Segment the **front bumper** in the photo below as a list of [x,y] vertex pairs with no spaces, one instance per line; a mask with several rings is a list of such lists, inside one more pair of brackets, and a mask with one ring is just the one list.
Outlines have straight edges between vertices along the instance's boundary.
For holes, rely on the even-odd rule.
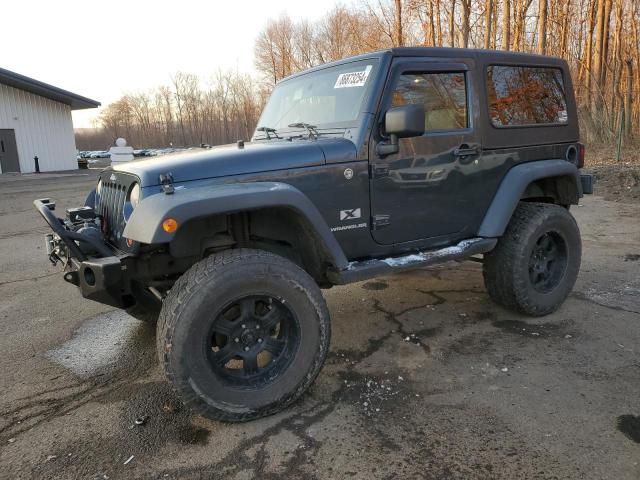
[[[126,307],[133,303],[130,293],[130,283],[127,273],[126,256],[119,255],[115,252],[105,243],[90,237],[83,236],[67,228],[64,221],[54,215],[55,204],[48,199],[39,199],[34,201],[34,205],[50,227],[54,233],[46,235],[47,251],[50,261],[55,264],[60,260],[65,266],[64,280],[77,286],[84,297],[102,303],[118,307]],[[89,256],[80,248],[79,241],[89,243],[98,256]]]

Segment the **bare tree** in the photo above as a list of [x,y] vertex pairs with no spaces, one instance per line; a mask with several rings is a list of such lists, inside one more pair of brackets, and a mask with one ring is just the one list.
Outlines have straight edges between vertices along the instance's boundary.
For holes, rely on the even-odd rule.
[[455,18],[456,0],[451,0],[450,4],[449,21],[449,47],[455,47]]
[[403,46],[404,44],[403,28],[402,15],[402,0],[395,0],[395,22],[396,34],[395,39],[396,37],[395,46]]
[[502,7],[502,33],[501,46],[502,50],[509,50],[511,43],[511,10],[510,8],[511,4],[510,0],[503,0]]
[[[94,137],[97,142],[123,135],[133,144],[148,146],[174,144],[222,143],[249,137],[257,122],[262,106],[276,82],[297,71],[319,64],[349,56],[400,45],[434,45],[499,47],[509,50],[557,55],[566,59],[572,71],[584,139],[602,141],[611,140],[616,133],[619,119],[624,112],[626,139],[639,132],[640,117],[640,0],[473,0],[344,0],[351,3],[336,5],[317,21],[294,21],[286,15],[267,20],[255,40],[255,65],[259,75],[253,78],[232,72],[218,72],[206,86],[195,76],[179,72],[173,76],[169,85],[159,87],[150,92],[129,93],[103,109],[99,122],[102,128]],[[81,132],[82,142],[91,142],[88,132]]]
[[491,48],[493,23],[492,19],[493,15],[493,8],[494,0],[485,0],[485,27],[484,48],[487,49]]
[[542,55],[546,54],[547,46],[547,11],[548,5],[547,0],[538,0],[539,5],[538,24],[538,53]]

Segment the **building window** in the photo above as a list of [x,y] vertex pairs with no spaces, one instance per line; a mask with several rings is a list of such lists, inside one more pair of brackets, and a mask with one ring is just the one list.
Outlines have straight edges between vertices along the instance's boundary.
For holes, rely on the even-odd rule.
[[407,73],[400,76],[392,95],[392,107],[410,104],[423,104],[425,109],[425,132],[464,129],[468,127],[467,100],[465,74],[461,72],[454,73]]
[[496,126],[562,125],[568,123],[566,100],[562,72],[559,68],[541,67],[491,66],[487,70],[487,80],[489,111],[492,122]]

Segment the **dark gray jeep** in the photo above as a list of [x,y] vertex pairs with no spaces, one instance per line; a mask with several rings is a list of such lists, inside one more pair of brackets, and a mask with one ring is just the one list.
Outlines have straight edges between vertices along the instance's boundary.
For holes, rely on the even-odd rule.
[[104,171],[84,207],[68,210],[65,220],[54,217],[54,203],[44,198],[34,203],[54,232],[46,236],[50,260],[65,264],[64,280],[77,286],[86,298],[116,306],[160,311],[157,328],[157,352],[167,375],[188,405],[209,418],[239,422],[271,414],[290,404],[308,388],[320,370],[330,346],[329,312],[319,289],[471,256],[482,261],[485,283],[490,296],[501,305],[536,317],[555,311],[571,291],[579,271],[581,256],[580,232],[568,208],[591,190],[591,177],[579,173],[585,153],[579,135],[575,101],[568,66],[562,59],[523,54],[457,49],[399,48],[350,58],[293,75],[276,85],[251,142],[114,166]]

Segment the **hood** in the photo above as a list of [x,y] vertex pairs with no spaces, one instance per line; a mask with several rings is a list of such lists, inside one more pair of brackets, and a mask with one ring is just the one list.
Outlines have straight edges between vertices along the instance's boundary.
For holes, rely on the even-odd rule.
[[246,143],[243,149],[236,144],[226,145],[204,150],[161,156],[112,166],[113,170],[134,174],[139,177],[143,187],[159,185],[159,175],[171,173],[174,183],[211,178],[299,168],[322,165],[328,161],[336,161],[336,155],[343,156],[345,161],[355,159],[356,149],[352,142],[342,138],[327,138],[315,141],[305,140],[286,141],[282,140],[274,140],[266,142]]

